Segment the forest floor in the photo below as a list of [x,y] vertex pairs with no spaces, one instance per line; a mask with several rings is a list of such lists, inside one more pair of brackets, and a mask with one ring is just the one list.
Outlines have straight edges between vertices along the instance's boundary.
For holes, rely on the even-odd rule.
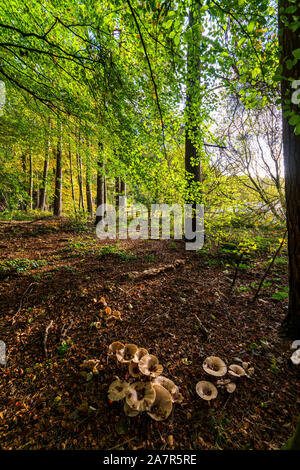
[[[253,291],[251,283],[258,283],[265,268],[267,256],[258,258],[246,269],[241,269],[232,292],[229,286],[235,269],[219,254],[186,252],[184,243],[165,240],[128,240],[117,243],[97,240],[93,226],[86,233],[75,233],[68,220],[50,219],[33,222],[0,222],[0,250],[2,265],[0,272],[0,339],[5,341],[7,349],[7,365],[0,365],[0,446],[6,449],[277,449],[293,434],[300,409],[300,370],[290,362],[290,341],[278,335],[279,326],[286,313],[287,296],[280,296],[287,284],[286,263],[276,263],[257,302],[252,303]],[[107,357],[108,345],[117,340],[144,347],[157,356],[164,368],[163,374],[175,381],[184,397],[183,403],[175,404],[171,416],[165,421],[155,422],[145,413],[131,419],[124,415],[122,402],[109,402],[107,395],[108,388],[115,376],[124,377],[125,369]],[[221,390],[216,399],[207,403],[196,394],[195,385],[200,380],[210,380],[202,368],[203,359],[211,355],[220,356],[228,365],[239,360],[249,362],[254,369],[254,376],[240,379],[233,395]],[[110,308],[120,311],[122,320],[109,327],[101,319],[102,311],[101,296]],[[85,359],[99,359],[101,363],[99,375],[85,377],[80,366]],[[173,268],[150,273],[144,271],[152,268],[167,267],[171,264]],[[203,333],[200,321],[209,333],[208,337]]]

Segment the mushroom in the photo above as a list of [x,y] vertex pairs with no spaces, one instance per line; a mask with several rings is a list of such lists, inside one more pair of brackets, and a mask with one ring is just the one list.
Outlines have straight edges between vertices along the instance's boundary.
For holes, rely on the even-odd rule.
[[203,363],[203,368],[205,371],[207,373],[214,376],[222,376],[226,374],[227,370],[226,363],[218,357],[214,356],[210,356],[205,359]]
[[171,380],[166,377],[162,376],[159,376],[154,379],[152,383],[154,384],[158,384],[164,387],[170,393],[172,398],[172,402],[179,402],[179,403],[183,400],[183,396],[181,395],[179,391],[179,387]]
[[144,348],[138,348],[138,349],[134,356],[133,361],[133,362],[138,363],[141,359],[144,356],[148,354],[148,351]]
[[292,342],[291,348],[292,350],[296,350],[296,349],[300,348],[300,340],[296,340]]
[[234,392],[236,388],[236,384],[232,382],[231,381],[228,385],[227,383],[225,387],[228,393],[232,393]]
[[159,364],[158,358],[157,357],[153,355],[147,354],[142,357],[138,364],[138,366],[140,370],[144,375],[152,377],[156,377],[160,375],[163,371],[163,366]]
[[129,372],[132,377],[140,377],[141,375],[141,373],[138,367],[138,364],[134,362],[130,362],[129,365]]
[[125,400],[124,407],[124,411],[126,415],[130,417],[134,417],[138,415],[139,413],[139,411],[135,410],[130,407],[129,406]]
[[155,400],[150,409],[147,413],[150,417],[156,421],[161,421],[167,419],[170,414],[172,410],[172,398],[170,393],[162,386],[158,384],[154,384],[153,387],[155,391],[156,397],[155,395]]
[[209,401],[216,398],[218,394],[217,388],[211,382],[205,381],[201,381],[196,384],[196,391],[199,396],[203,399]]
[[223,386],[228,385],[231,381],[231,379],[221,379],[219,380],[215,383],[219,386]]
[[108,396],[110,400],[114,401],[118,401],[124,398],[125,398],[127,392],[129,387],[129,384],[125,381],[123,381],[119,379],[118,379],[111,383],[111,384],[108,391]]
[[246,374],[245,370],[240,366],[235,364],[233,364],[229,366],[229,374],[235,377],[239,377],[247,375]]
[[99,372],[98,368],[100,363],[100,361],[95,359],[90,359],[92,360],[84,360],[84,361],[80,366],[81,369],[89,370],[93,372],[94,374],[98,374]]
[[123,363],[128,363],[132,361],[135,354],[138,348],[135,344],[125,344],[124,348],[120,349],[116,352],[116,356],[118,360],[119,361]]
[[299,365],[300,363],[300,349],[298,349],[292,354],[291,358],[290,358],[294,365]]
[[115,342],[114,342],[109,345],[108,352],[109,355],[113,355],[121,349],[123,349],[125,347],[124,344],[118,341],[117,341]]
[[126,401],[129,407],[135,410],[140,411],[144,411],[148,409],[153,403],[155,399],[155,391],[153,386],[151,382],[137,382],[130,385],[126,393]]

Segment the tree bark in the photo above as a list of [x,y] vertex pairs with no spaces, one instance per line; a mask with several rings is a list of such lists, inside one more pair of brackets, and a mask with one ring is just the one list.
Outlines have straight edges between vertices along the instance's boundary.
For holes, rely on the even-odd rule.
[[57,143],[56,166],[55,184],[54,203],[54,215],[60,217],[61,217],[62,213],[62,179],[63,175],[62,162],[62,129],[61,120],[58,123],[58,139]]
[[44,162],[43,175],[41,191],[40,204],[40,209],[44,211],[45,209],[47,193],[47,181],[49,165],[50,154],[51,138],[51,119],[49,116],[48,125],[48,138],[46,144],[45,157]]
[[33,208],[33,169],[32,154],[30,150],[29,155],[29,206],[32,211]]
[[[288,241],[289,271],[289,302],[288,313],[282,325],[282,329],[285,334],[294,339],[300,338],[300,135],[295,135],[294,127],[288,123],[290,116],[286,117],[283,115],[282,121],[283,127],[283,147],[285,171],[285,188]],[[300,48],[300,37],[298,29],[294,32],[283,22],[283,18],[287,19],[289,24],[293,23],[293,15],[300,16],[300,5],[297,6],[297,11],[290,14],[286,13],[286,9],[292,4],[287,0],[279,0],[279,41],[281,54],[280,59],[280,64],[282,67],[281,94],[283,111],[290,110],[299,115],[300,111],[299,105],[291,103],[291,99],[292,95],[295,90],[291,87],[292,81],[300,79],[300,62],[299,60],[291,67],[287,61],[294,61],[293,51]],[[289,103],[285,102],[288,98]]]
[[87,144],[86,165],[86,191],[87,209],[91,216],[93,216],[93,203],[91,181],[91,164],[90,159],[91,155],[90,146],[89,140]]
[[[105,163],[103,153],[103,145],[100,141],[98,145],[99,152],[98,150],[97,172],[97,194],[96,203],[97,207],[101,205],[106,203],[106,197],[105,176]],[[96,225],[100,220],[101,222],[101,216],[96,215]]]
[[71,187],[73,204],[74,206],[74,213],[77,214],[76,202],[74,186],[73,172],[72,159],[71,144],[69,140],[69,155],[70,173]]
[[[197,114],[195,112],[195,106],[200,106],[197,102],[197,97],[199,92],[200,78],[200,71],[199,48],[198,49],[199,40],[192,35],[192,39],[188,42],[187,65],[187,78],[186,101],[185,110],[186,114],[185,137],[185,167],[187,183],[187,192],[185,202],[192,205],[193,209],[192,222],[192,230],[196,231],[196,224],[195,211],[197,202],[201,202],[199,197],[201,178],[201,168],[200,157],[196,142],[197,137],[199,133],[199,127],[195,120]],[[189,28],[191,29],[195,23],[195,15],[200,13],[200,3],[195,9],[191,6],[189,10]]]
[[80,128],[79,126],[78,133],[78,138],[76,155],[77,163],[78,182],[79,188],[79,209],[81,209],[82,208],[84,212],[85,210],[84,197],[83,190],[83,186],[82,167],[81,148],[80,144],[81,140]]

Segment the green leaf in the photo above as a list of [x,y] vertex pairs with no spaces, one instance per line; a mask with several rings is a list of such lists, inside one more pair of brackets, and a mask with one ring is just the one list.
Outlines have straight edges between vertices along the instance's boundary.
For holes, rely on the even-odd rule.
[[292,52],[292,53],[295,58],[300,59],[300,48],[297,49]]

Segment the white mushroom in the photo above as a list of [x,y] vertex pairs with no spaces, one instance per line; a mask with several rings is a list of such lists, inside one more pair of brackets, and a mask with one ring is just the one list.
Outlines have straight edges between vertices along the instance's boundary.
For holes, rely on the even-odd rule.
[[117,353],[117,352],[125,347],[124,344],[118,341],[117,341],[115,342],[114,342],[109,345],[108,352],[109,355],[113,355]]
[[179,403],[183,401],[183,397],[181,393],[179,391],[179,387],[171,380],[166,377],[162,376],[159,376],[154,379],[152,383],[154,384],[158,384],[162,386],[167,390],[168,390],[171,395],[172,399],[172,402],[177,402]]
[[155,400],[151,407],[147,412],[151,418],[157,421],[161,421],[167,419],[170,414],[172,410],[172,398],[170,393],[165,388],[158,384],[154,384],[153,387],[155,391],[156,397],[155,395]]
[[124,407],[124,411],[126,415],[130,417],[134,417],[138,415],[139,413],[139,411],[133,409],[129,407],[129,406],[125,400]]
[[233,393],[236,389],[236,384],[232,382],[228,384],[227,383],[225,387],[228,393]]
[[292,342],[291,348],[292,350],[296,350],[296,349],[300,348],[300,340],[296,340]]
[[205,359],[203,363],[203,368],[205,371],[207,373],[214,376],[222,376],[226,374],[227,370],[226,363],[218,357],[214,356],[210,356]]
[[241,377],[246,375],[246,373],[244,369],[240,366],[235,364],[233,364],[229,366],[229,374],[235,377]]
[[135,344],[125,344],[124,348],[120,349],[116,352],[116,356],[118,360],[119,361],[123,363],[128,363],[132,361],[135,354],[138,348]]
[[203,399],[208,401],[216,398],[218,394],[217,388],[210,382],[206,381],[201,381],[196,384],[196,391],[199,396]]
[[159,376],[163,371],[163,366],[159,364],[158,358],[157,357],[153,355],[148,354],[144,356],[143,356],[139,362],[138,365],[140,370],[142,374],[147,375],[145,376],[155,377]]
[[133,362],[138,363],[141,359],[144,356],[148,354],[148,353],[147,349],[143,348],[138,348],[138,349],[135,354],[133,360]]
[[141,373],[138,367],[138,364],[134,362],[131,362],[129,365],[129,372],[131,376],[136,378],[141,376]]
[[290,358],[294,365],[299,365],[300,363],[300,349],[298,349],[292,354],[291,358]]
[[118,379],[111,383],[111,384],[108,391],[108,398],[113,401],[118,401],[124,398],[125,398],[127,392],[129,387],[129,384],[125,381],[123,381],[119,379]]
[[126,393],[126,401],[129,407],[135,410],[140,411],[144,411],[150,408],[153,403],[155,399],[155,392],[154,388],[150,382],[144,383],[146,382],[137,382],[130,385]]

